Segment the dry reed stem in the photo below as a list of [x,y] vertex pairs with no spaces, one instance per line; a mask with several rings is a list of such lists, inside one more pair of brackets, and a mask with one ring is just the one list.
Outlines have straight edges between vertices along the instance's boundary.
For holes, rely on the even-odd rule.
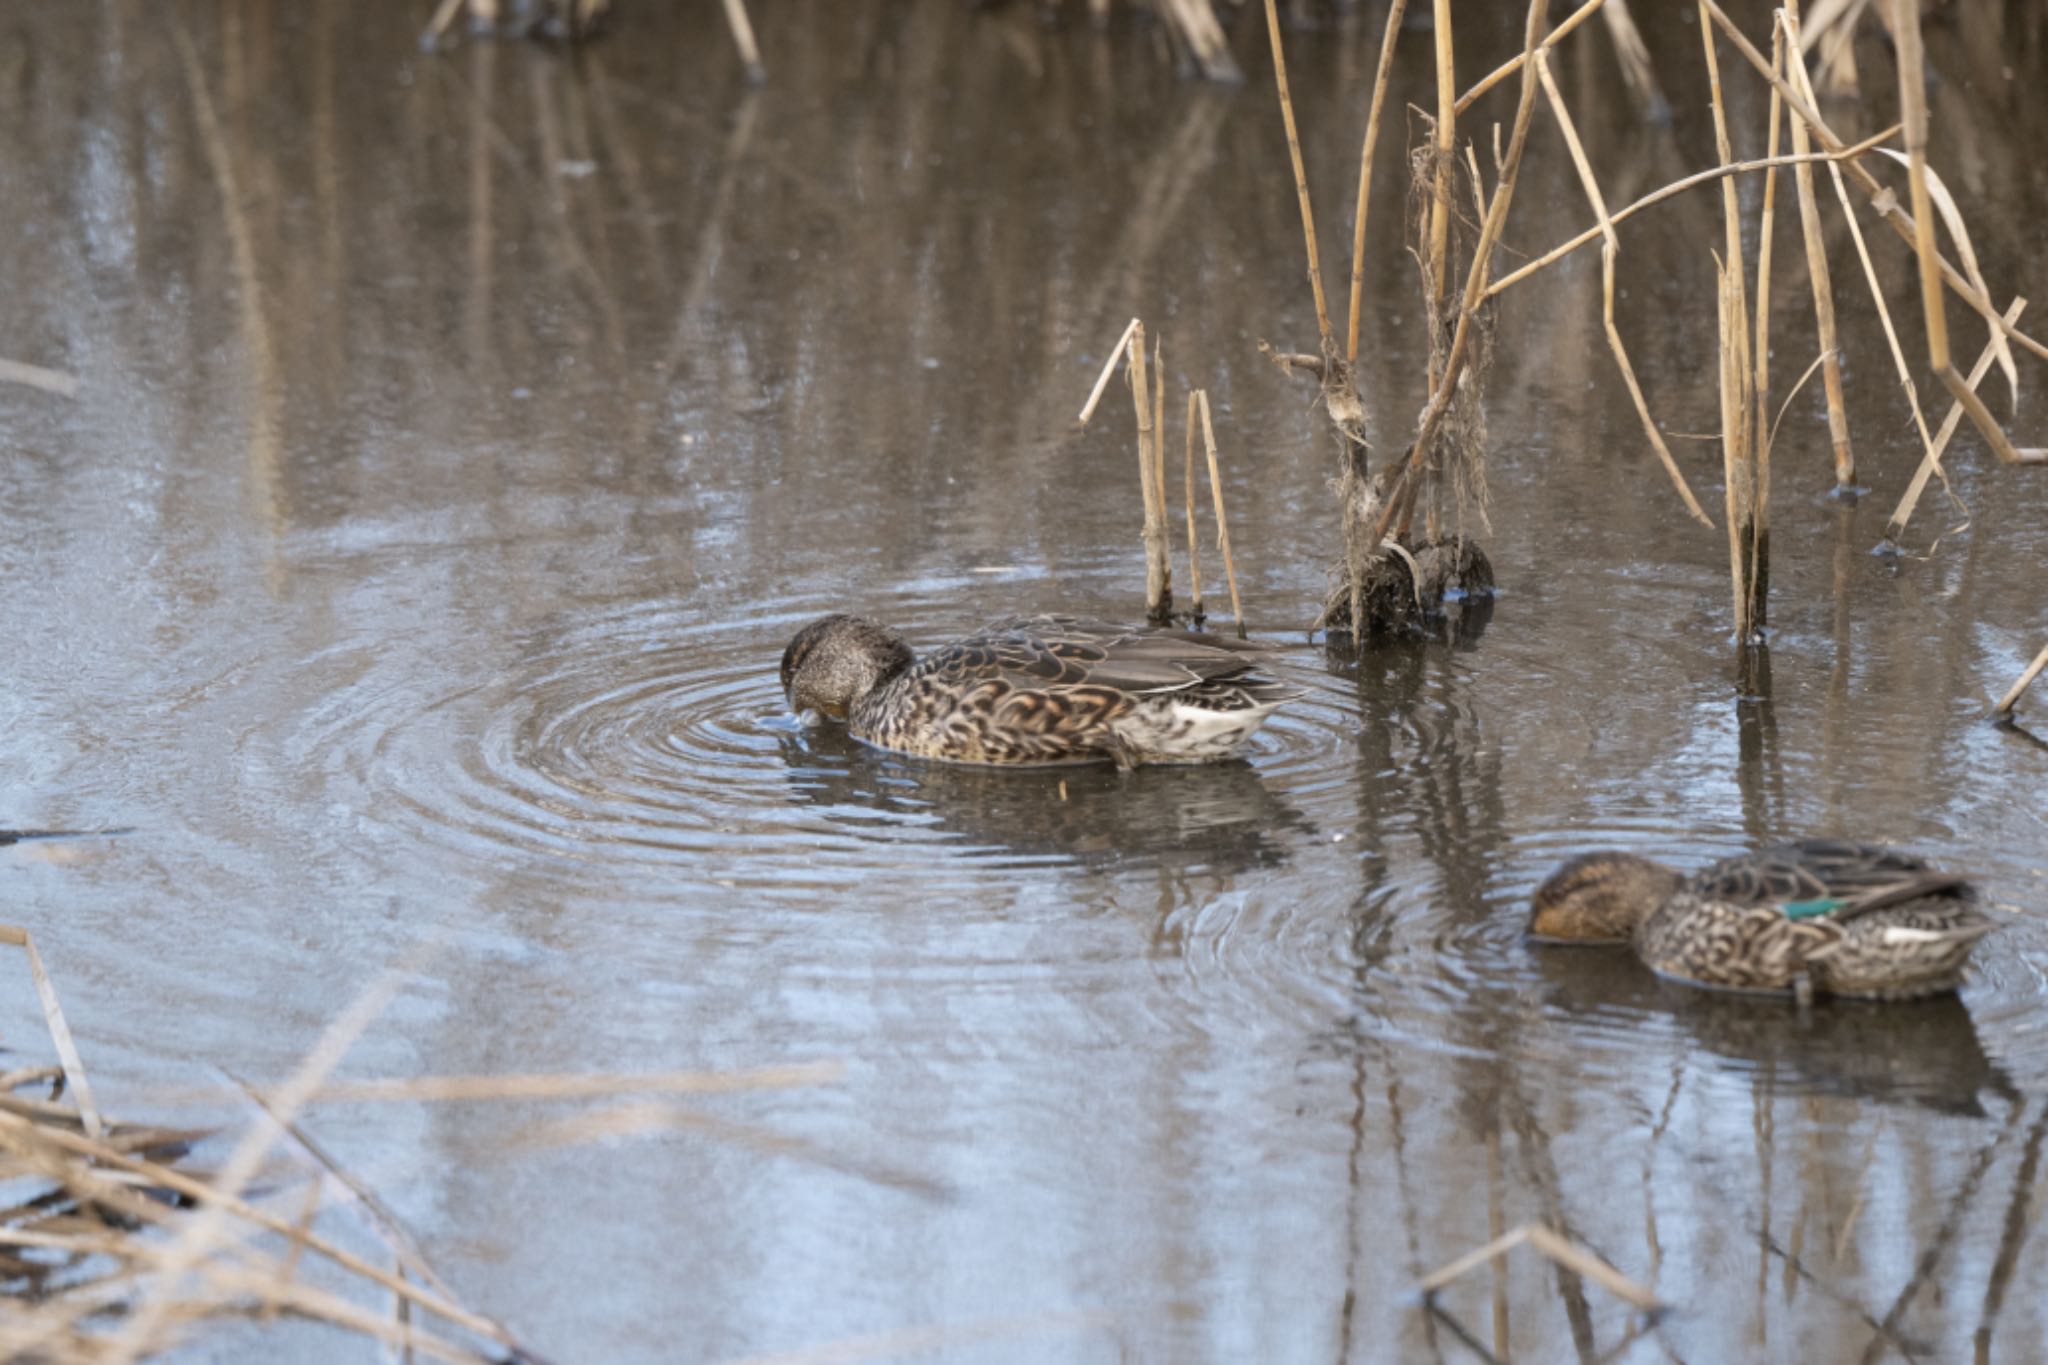
[[722,0],[725,14],[749,81],[757,84],[765,80],[766,75],[753,29],[744,0]]
[[[153,1348],[176,1302],[172,1296],[226,1236],[228,1215],[219,1200],[210,1200],[180,1228],[165,1252],[163,1270],[143,1292],[124,1328],[109,1341],[106,1359],[112,1365],[135,1360]],[[328,1027],[274,1099],[276,1112],[287,1118],[296,1114],[395,995],[402,976],[396,967],[382,972]],[[280,1131],[273,1122],[253,1125],[231,1152],[210,1187],[221,1196],[235,1199],[256,1175]]]
[[1214,12],[1211,0],[1164,0],[1167,15],[1187,42],[1205,78],[1219,83],[1240,84],[1244,77],[1229,47],[1226,35]]
[[[1951,406],[1900,502],[1887,524],[1881,546],[1897,546],[1931,475],[1940,474],[1946,487],[1946,475],[1939,461],[1964,413],[1960,404],[1952,402]],[[1966,380],[1974,389],[1988,372],[1996,354],[1998,338],[1994,337],[1984,348]],[[2015,320],[2026,309],[2027,301],[2019,297],[2004,314],[2008,321]]]
[[65,397],[75,397],[79,387],[79,379],[67,373],[21,362],[0,359],[0,382],[8,382],[35,388]]
[[1167,547],[1163,555],[1168,565],[1167,580],[1170,588],[1170,520],[1167,508],[1164,444],[1166,437],[1164,417],[1164,389],[1163,334],[1154,337],[1154,351],[1152,369],[1153,401],[1152,482],[1155,513],[1161,530],[1162,544]]
[[1692,517],[1705,527],[1713,530],[1713,523],[1693,494],[1650,412],[1622,340],[1614,317],[1615,265],[1619,244],[1601,191],[1577,133],[1576,126],[1550,72],[1547,57],[1539,51],[1535,63],[1539,81],[1565,139],[1583,189],[1599,223],[1599,230],[1603,235],[1603,322],[1609,345],[1648,438]]
[[[1512,199],[1535,103],[1537,84],[1533,64],[1525,61],[1515,122],[1499,181],[1473,253],[1451,348],[1418,427],[1418,434],[1407,459],[1390,486],[1369,542],[1376,547],[1386,539],[1388,528],[1404,500],[1401,494],[1417,474],[1443,415],[1448,408],[1467,355],[1476,310],[1484,298],[1489,260],[1499,240]],[[1532,57],[1539,46],[1549,0],[1531,0],[1525,31],[1525,57]],[[1354,633],[1362,624],[1353,619]]]
[[1326,357],[1334,354],[1334,335],[1328,312],[1320,271],[1317,242],[1308,185],[1286,73],[1276,0],[1264,0],[1278,94],[1297,191],[1306,247],[1306,266],[1316,309],[1321,348]]
[[1078,423],[1084,427],[1091,418],[1116,369],[1118,363],[1126,354],[1129,342],[1141,324],[1140,319],[1134,317],[1109,353],[1100,373],[1079,414]]
[[1356,365],[1363,295],[1364,257],[1371,185],[1371,169],[1383,106],[1390,81],[1391,64],[1398,32],[1405,13],[1406,0],[1392,0],[1382,40],[1361,152],[1355,217],[1346,352],[1347,365]]
[[0,943],[20,948],[24,953],[52,1043],[61,1063],[67,1086],[74,1097],[81,1127],[88,1138],[97,1140],[103,1136],[104,1128],[79,1054],[53,985],[29,931],[16,926],[0,925]]
[[[1744,645],[1753,641],[1763,620],[1767,587],[1756,572],[1760,561],[1767,563],[1760,518],[1754,443],[1753,368],[1748,352],[1750,317],[1745,284],[1739,202],[1732,179],[1722,179],[1724,251],[1720,259],[1719,321],[1722,439],[1724,461],[1726,530],[1728,535],[1736,640]],[[1734,163],[1712,27],[1703,9],[1699,19],[1719,161],[1724,165]]]
[[421,47],[432,47],[443,38],[465,0],[441,0],[420,38]]
[[1893,9],[1901,115],[1908,166],[1910,194],[1930,366],[1938,372],[1952,371],[1943,289],[1937,262],[1932,205],[1928,191],[1926,162],[1928,123],[1924,74],[1925,61],[1920,30],[1919,0],[1894,0]]
[[2009,717],[2020,698],[2037,677],[2048,668],[2048,647],[2044,647],[1996,705],[1992,713],[1994,718]]
[[1654,1293],[1597,1256],[1541,1224],[1525,1223],[1483,1246],[1459,1256],[1422,1280],[1418,1288],[1427,1303],[1446,1287],[1480,1264],[1485,1264],[1523,1244],[1530,1245],[1548,1259],[1596,1283],[1643,1313],[1660,1314],[1669,1308]]
[[[1830,266],[1826,252],[1811,162],[1801,161],[1795,168],[1795,186],[1801,214],[1803,239],[1823,361],[1823,379],[1837,488],[1849,488],[1854,482],[1855,464],[1842,385],[1841,366]],[[1804,62],[1796,0],[1791,0],[1781,13],[1780,31],[1789,34],[1788,61],[1798,62],[1801,74],[1794,87],[1805,87]],[[1811,135],[1803,118],[1790,118],[1793,151],[1803,157],[1811,151]],[[1774,86],[1774,99],[1783,94]]]
[[[1895,125],[1858,144],[1834,153],[1824,152],[1798,156],[1780,156],[1767,161],[1760,159],[1713,167],[1688,176],[1647,194],[1612,214],[1610,221],[1617,225],[1646,209],[1689,190],[1738,174],[1754,173],[1775,166],[1831,162],[1868,152],[1901,130]],[[1487,286],[1486,297],[1494,296],[1601,237],[1603,228],[1597,224]]]
[[1220,475],[1218,449],[1214,435],[1209,401],[1206,389],[1196,391],[1200,406],[1210,485],[1217,524],[1218,544],[1224,563],[1233,616],[1240,639],[1247,638],[1236,576]]
[[[1776,167],[1765,171],[1764,192],[1760,213],[1754,314],[1752,448],[1754,461],[1755,533],[1750,541],[1750,581],[1759,582],[1765,574],[1764,557],[1768,552],[1772,435],[1775,429],[1769,414],[1769,321],[1775,214]],[[1781,95],[1774,85],[1770,96],[1766,159],[1777,156],[1782,116]],[[1774,31],[1773,46],[1774,69],[1783,69],[1782,35]],[[1759,612],[1768,607],[1759,592]],[[1734,182],[1724,181],[1731,194]]]
[[1154,423],[1152,391],[1148,376],[1145,330],[1141,322],[1133,330],[1128,344],[1129,366],[1127,370],[1137,421],[1137,443],[1144,514],[1142,535],[1146,560],[1146,599],[1148,619],[1157,621],[1163,611],[1170,611],[1170,571],[1167,561],[1166,535],[1159,509],[1162,505],[1155,486],[1155,461],[1153,452],[1157,434]]
[[[1771,70],[1766,60],[1714,0],[1700,0],[1701,5],[1740,53],[1758,72],[1783,89],[1788,109],[1806,121],[1827,152],[1845,154],[1839,158],[1857,180],[1858,186],[1887,224],[1917,250],[1919,241],[1914,218],[1898,206],[1897,198],[1859,163],[1860,153],[1846,147],[1808,100],[1797,95],[1783,76]],[[1934,259],[1944,281],[1993,327],[2047,361],[2048,346],[2003,321],[1993,301],[1935,251]],[[1957,394],[1958,399],[2003,460],[2011,448],[2002,431],[1978,398]]]
[[[1517,55],[1493,70],[1457,99],[1454,112],[1461,114],[1496,85],[1521,70],[1527,57],[1527,52]],[[1607,0],[1586,0],[1583,4],[1547,34],[1541,46],[1547,49],[1560,41],[1601,8]]]
[[[1439,305],[1448,295],[1449,238],[1452,180],[1455,162],[1457,108],[1451,0],[1434,0],[1433,32],[1438,101],[1438,111],[1434,129],[1435,151],[1435,172],[1430,213],[1426,285]],[[1433,386],[1436,376],[1432,373],[1429,377]]]
[[[1837,163],[1830,163],[1831,180],[1844,213],[1865,279],[1874,301],[1899,380],[1907,396],[1923,449],[1923,463],[1933,450],[1932,440],[1914,381],[1887,304],[1871,255]],[[1812,87],[1802,64],[1797,72],[1799,89],[1811,97]]]
[[1192,603],[1190,616],[1198,626],[1204,617],[1195,500],[1195,468],[1194,464],[1195,436],[1199,405],[1196,393],[1191,390],[1188,396],[1184,461],[1184,495]]
[[[1929,166],[1925,171],[1927,190],[1953,241],[1965,275],[1974,287],[1988,297],[1990,292],[1958,205],[1940,177]],[[2007,341],[2001,329],[1993,327],[1991,331],[1996,358],[2009,383],[2015,407],[2017,403],[2017,370]],[[1882,154],[1904,165],[1910,164],[1905,156],[1889,149],[1876,149]]]

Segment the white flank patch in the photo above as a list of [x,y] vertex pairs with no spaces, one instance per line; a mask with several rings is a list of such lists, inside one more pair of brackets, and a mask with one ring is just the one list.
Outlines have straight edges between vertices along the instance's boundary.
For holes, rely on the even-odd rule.
[[1889,926],[1883,931],[1882,940],[1887,945],[1921,944],[1940,941],[1946,936],[1938,931],[1898,926]]
[[1143,757],[1152,761],[1198,761],[1228,756],[1244,742],[1275,707],[1265,706],[1229,711],[1217,711],[1166,701],[1136,707],[1115,725],[1116,732]]

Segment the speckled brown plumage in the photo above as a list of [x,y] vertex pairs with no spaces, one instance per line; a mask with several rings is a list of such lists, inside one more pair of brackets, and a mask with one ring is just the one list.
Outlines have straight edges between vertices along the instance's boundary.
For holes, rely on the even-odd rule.
[[1166,630],[1136,630],[1058,615],[1004,620],[918,658],[888,630],[861,617],[833,616],[807,626],[791,643],[783,659],[782,681],[792,706],[846,719],[853,735],[882,747],[914,755],[985,764],[1198,762],[1228,756],[1293,691],[1258,671],[1266,656],[1254,645],[1207,635]]
[[1815,840],[1780,845],[1715,863],[1689,878],[1645,859],[1619,853],[1586,854],[1567,862],[1537,891],[1531,917],[1531,933],[1544,938],[1607,942],[1626,937],[1647,966],[1665,976],[1726,989],[1900,998],[1955,990],[1972,946],[1995,925],[1975,906],[1975,893],[1964,878],[1935,870],[1911,854],[1841,841]]

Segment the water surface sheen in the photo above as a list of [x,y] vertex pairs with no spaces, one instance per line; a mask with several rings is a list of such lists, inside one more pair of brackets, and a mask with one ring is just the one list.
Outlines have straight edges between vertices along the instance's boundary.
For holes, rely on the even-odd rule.
[[[1680,1309],[1622,1359],[2024,1358],[2048,1335],[2048,1248],[2032,1233],[2048,1126],[2048,747],[1978,721],[2048,634],[2048,474],[2003,471],[1966,431],[1948,459],[1969,515],[1929,558],[1868,554],[1916,458],[1869,299],[1831,222],[1860,479],[1860,503],[1831,499],[1817,392],[1794,399],[1774,459],[1772,642],[1764,672],[1744,678],[1727,643],[1726,542],[1683,517],[1604,354],[1592,258],[1574,258],[1507,296],[1490,383],[1490,547],[1504,591],[1458,638],[1332,656],[1304,636],[1335,544],[1329,450],[1310,397],[1255,349],[1313,349],[1300,243],[1270,88],[1184,85],[1159,63],[1152,33],[931,0],[757,12],[771,77],[749,91],[711,6],[626,6],[620,33],[575,55],[512,44],[420,56],[412,5],[43,6],[17,16],[0,82],[0,196],[17,209],[0,259],[7,352],[77,373],[71,400],[0,387],[0,826],[134,827],[61,853],[21,844],[0,854],[104,1088],[282,1073],[386,963],[438,942],[346,1068],[361,1075],[844,1062],[843,1082],[706,1103],[835,1158],[688,1134],[537,1153],[508,1143],[503,1110],[320,1110],[313,1123],[349,1165],[371,1176],[463,1293],[556,1359],[721,1361],[938,1327],[955,1360],[1462,1359],[1462,1330],[1526,1359],[1592,1358],[1623,1341],[1625,1308],[1592,1282],[1511,1257],[1494,1318],[1485,1271],[1417,1309],[1414,1282],[1495,1230],[1539,1219],[1567,1231]],[[1132,619],[1142,586],[1127,394],[1083,432],[1072,419],[1104,349],[1134,312],[1165,334],[1170,449],[1187,384],[1215,398],[1246,615],[1302,692],[1233,762],[1203,769],[1004,773],[900,761],[785,712],[775,665],[789,635],[832,610],[895,623],[921,646],[1001,615],[1047,609]],[[1972,872],[2009,921],[1960,998],[1894,1008],[1789,1008],[1684,992],[1598,950],[1533,950],[1519,936],[1535,883],[1563,856],[1598,845],[1695,864],[1782,836],[1841,832],[1919,849]],[[1968,205],[1986,275],[2003,291],[2038,292],[2039,102],[1997,73],[2042,68],[2040,17],[1957,3],[1930,26],[1938,164]],[[1618,317],[1652,403],[1673,432],[1714,427],[1707,198],[1625,230]],[[1556,71],[1614,203],[1711,155],[1693,16],[1642,14],[1679,120],[1634,116],[1603,35],[1558,55]],[[1363,382],[1383,457],[1412,429],[1424,359],[1390,156],[1376,187]],[[1297,35],[1296,94],[1328,231],[1348,241],[1347,198],[1380,14]],[[1509,232],[1533,254],[1586,222],[1554,130],[1539,126]],[[1814,351],[1804,283],[1780,276],[1774,371],[1782,390]],[[1513,49],[1518,19],[1477,9],[1459,63],[1475,72]],[[1428,100],[1426,34],[1403,47],[1391,109]],[[1688,480],[1719,511],[1719,447],[1677,441]],[[1761,140],[1762,98],[1729,68],[1739,139]],[[1908,538],[1916,555],[1961,517],[1931,494]],[[1896,243],[1874,240],[1904,318],[1918,307]],[[1845,137],[1889,120],[1888,96],[1839,116]],[[8,997],[10,1038],[35,1037],[33,1000]],[[358,1357],[311,1334],[296,1358]]]

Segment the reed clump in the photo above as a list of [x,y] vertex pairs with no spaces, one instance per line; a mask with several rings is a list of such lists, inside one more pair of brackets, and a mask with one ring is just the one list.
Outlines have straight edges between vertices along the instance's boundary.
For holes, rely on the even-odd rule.
[[[28,964],[56,1060],[0,1073],[0,1359],[55,1365],[121,1365],[203,1342],[209,1329],[299,1319],[342,1329],[412,1361],[541,1362],[506,1325],[463,1304],[371,1188],[337,1163],[300,1124],[303,1111],[316,1103],[593,1099],[633,1093],[668,1097],[830,1082],[841,1073],[837,1064],[773,1067],[746,1072],[434,1077],[330,1083],[330,1070],[393,994],[398,973],[388,973],[335,1022],[286,1084],[265,1090],[242,1083],[182,1100],[236,1105],[250,1116],[224,1156],[202,1165],[227,1136],[217,1130],[124,1122],[100,1110],[55,990],[30,932],[0,924],[0,944],[18,948]],[[814,1160],[914,1192],[934,1193],[929,1182],[813,1150],[800,1141],[659,1100],[643,1099],[512,1134],[510,1146],[583,1142],[630,1133],[690,1130]],[[342,1222],[384,1244],[382,1260],[349,1249],[362,1237],[342,1234]]]

